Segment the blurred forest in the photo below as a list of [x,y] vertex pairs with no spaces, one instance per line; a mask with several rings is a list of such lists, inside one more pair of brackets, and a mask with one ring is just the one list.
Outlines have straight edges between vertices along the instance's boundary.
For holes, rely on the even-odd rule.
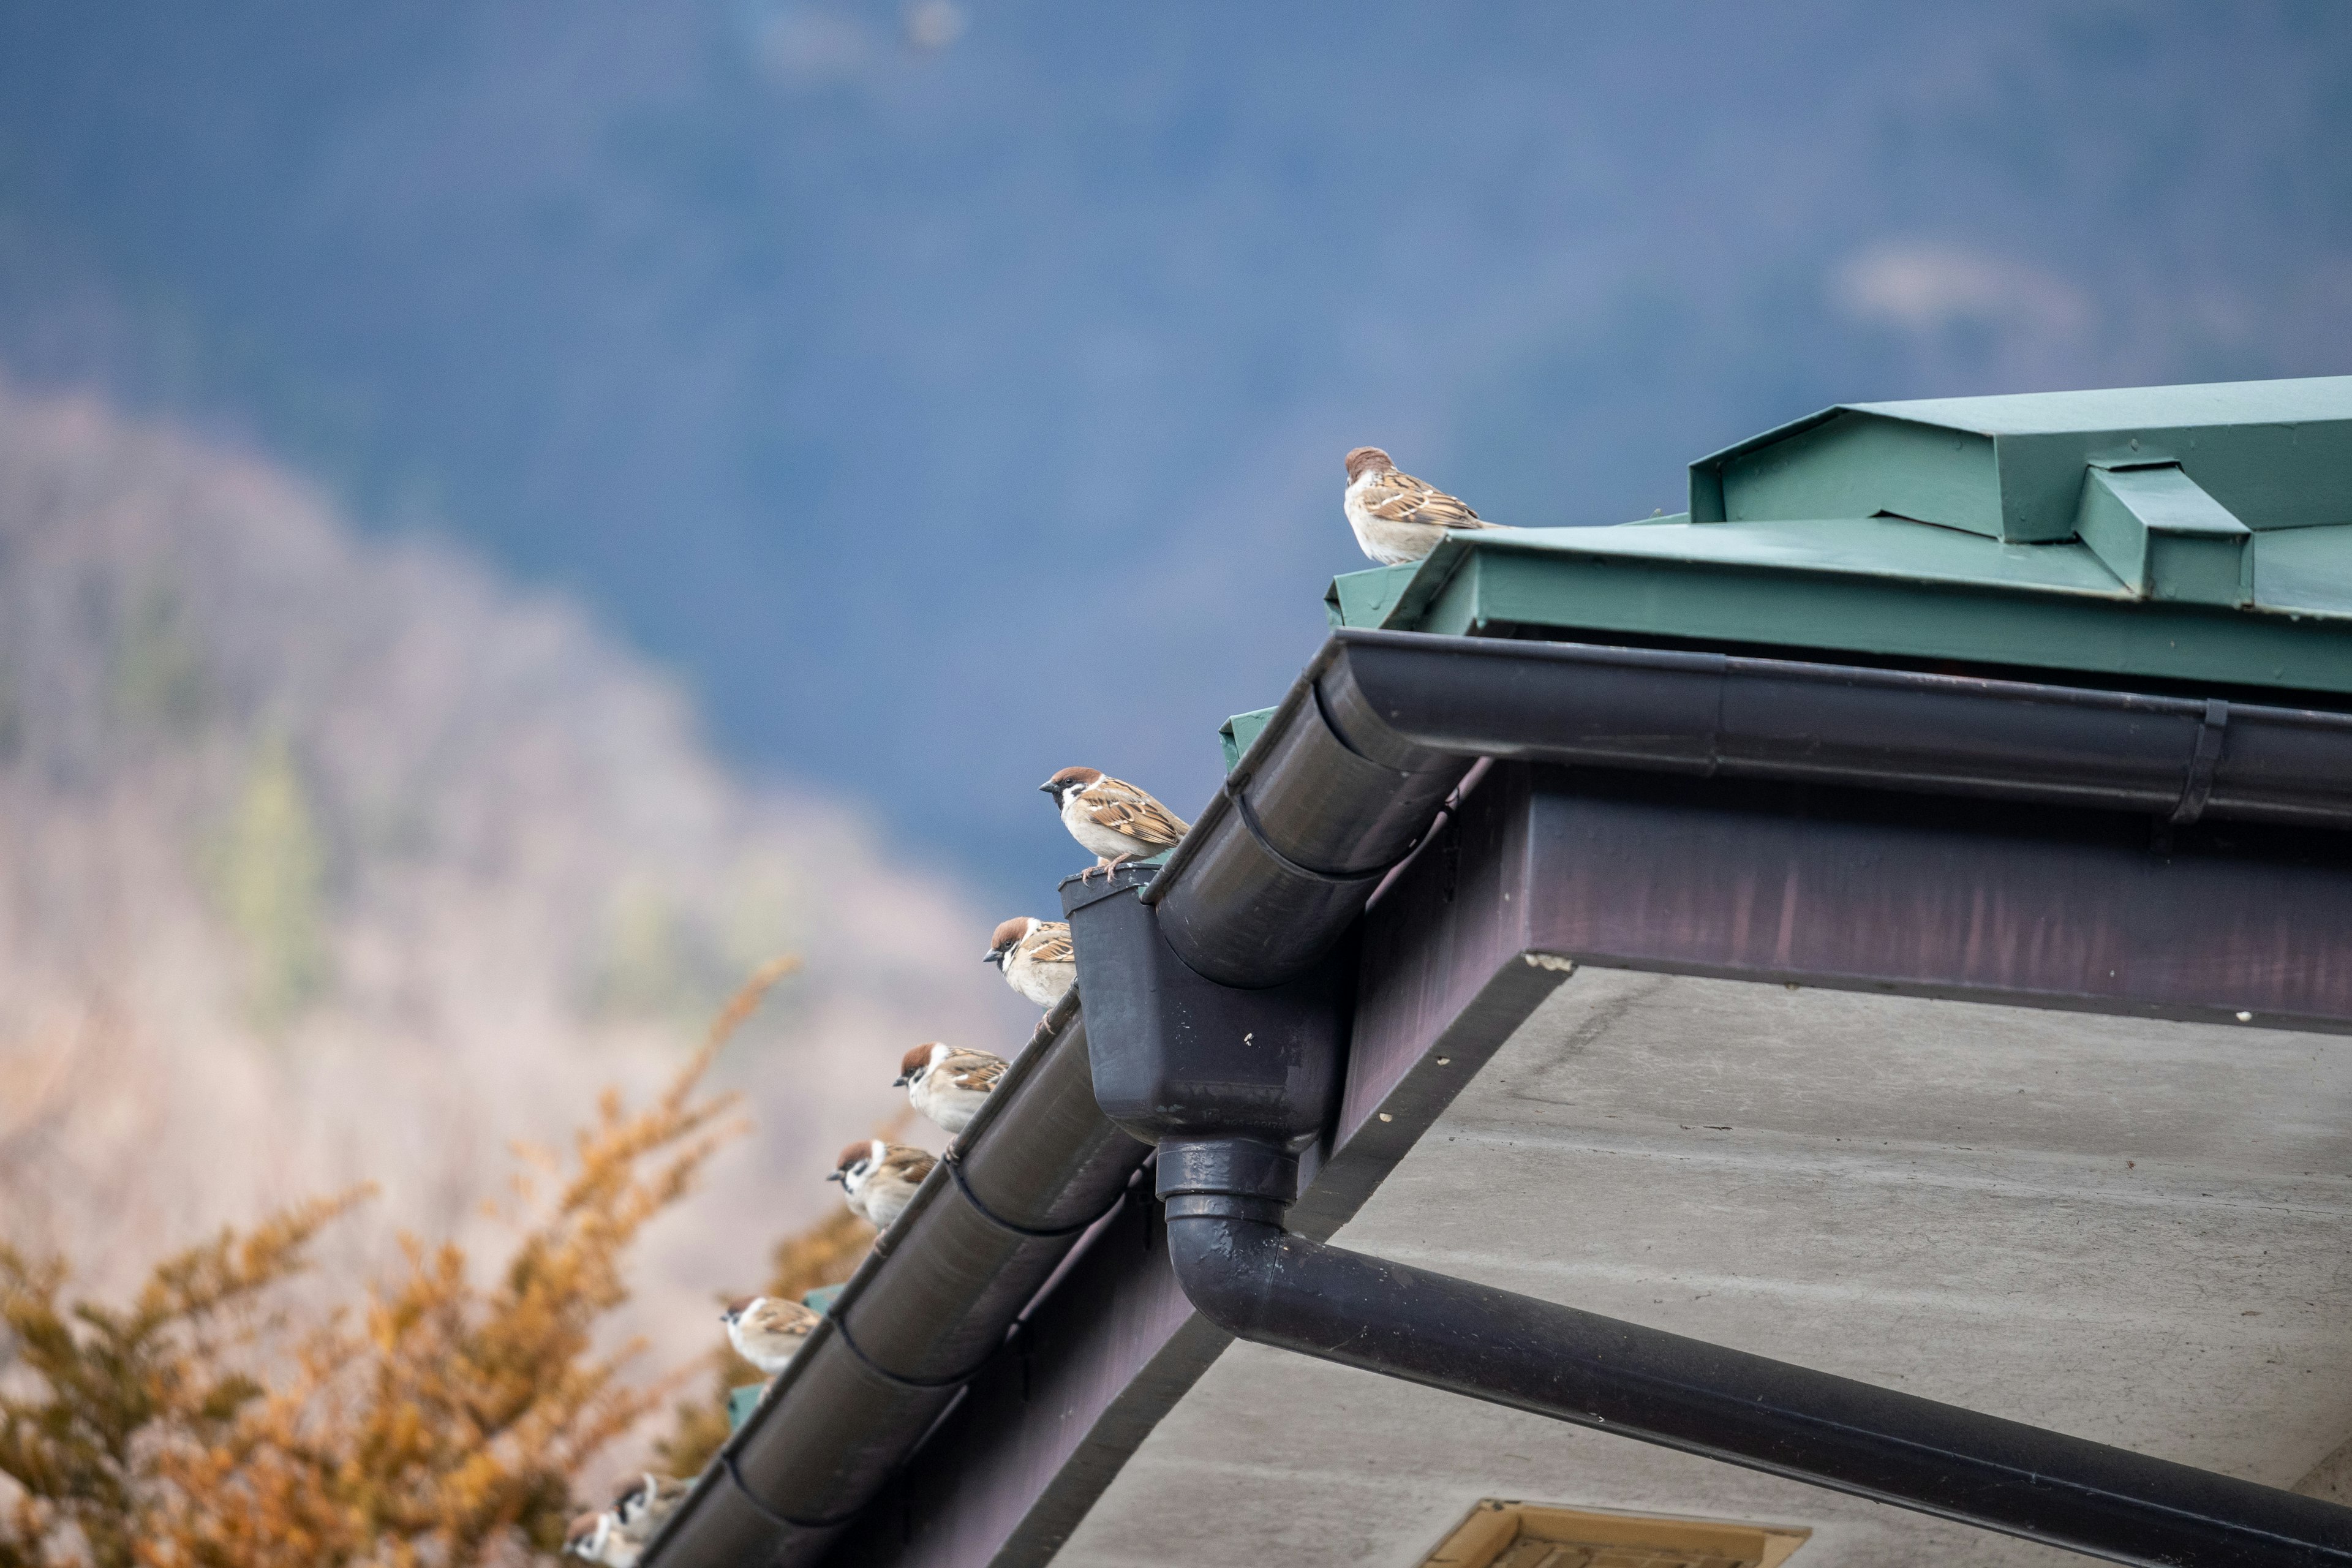
[[[291,1300],[347,1300],[407,1232],[490,1258],[512,1241],[484,1204],[506,1189],[515,1140],[548,1144],[593,1120],[604,1085],[645,1100],[688,1063],[713,1010],[758,962],[789,949],[807,965],[751,1023],[714,1071],[717,1088],[740,1091],[756,1133],[719,1158],[690,1213],[650,1227],[600,1345],[643,1335],[662,1367],[699,1360],[722,1342],[715,1299],[761,1285],[777,1237],[837,1210],[830,1152],[905,1106],[889,1083],[907,1043],[942,1036],[1005,1049],[1034,1019],[975,957],[992,920],[930,871],[897,861],[856,815],[833,803],[745,789],[710,760],[677,693],[558,598],[521,599],[446,547],[360,540],[318,495],[262,462],[121,418],[92,397],[35,396],[0,384],[0,1237],[20,1259],[69,1259],[80,1291],[121,1300],[152,1284],[150,1266],[211,1234],[367,1182],[382,1195],[316,1236],[289,1219],[276,1232],[314,1261]],[[611,1461],[642,1459],[645,1427]]]

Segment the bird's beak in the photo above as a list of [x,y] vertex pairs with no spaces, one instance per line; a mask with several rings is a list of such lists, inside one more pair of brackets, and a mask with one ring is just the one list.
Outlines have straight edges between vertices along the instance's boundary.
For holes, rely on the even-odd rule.
[[828,1174],[824,1179],[828,1182],[840,1183],[845,1182],[845,1173],[837,1170]]
[[1001,950],[992,949],[983,955],[983,963],[992,965],[999,963],[1003,956]]
[[902,1073],[894,1082],[893,1087],[905,1087],[909,1081],[908,1075]]
[[1055,785],[1050,781],[1038,786],[1039,791],[1052,795],[1055,793]]

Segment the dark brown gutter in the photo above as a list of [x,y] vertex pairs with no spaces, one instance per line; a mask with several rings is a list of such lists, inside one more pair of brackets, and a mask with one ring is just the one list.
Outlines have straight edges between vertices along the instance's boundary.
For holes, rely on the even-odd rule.
[[1387,868],[1406,854],[1474,758],[1487,756],[1676,773],[1778,779],[2101,808],[2146,815],[2166,828],[2212,817],[2352,827],[2352,714],[1702,653],[1343,629],[1324,645],[1148,892],[1174,952],[1201,974],[1235,987],[1274,984],[1305,970],[1351,921]]
[[1021,1314],[1086,1230],[1128,1199],[1129,1181],[1149,1151],[1105,1120],[1093,1097],[1083,1020],[1074,995],[1055,1007],[971,1125],[853,1277],[822,1324],[711,1466],[642,1560],[650,1568],[728,1568],[814,1562],[838,1531],[883,1492],[895,1470],[980,1368],[1003,1348]]

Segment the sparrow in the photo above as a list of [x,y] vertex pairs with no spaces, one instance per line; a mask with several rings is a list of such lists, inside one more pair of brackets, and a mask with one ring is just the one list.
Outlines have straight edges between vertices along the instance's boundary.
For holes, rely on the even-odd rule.
[[847,1206],[881,1230],[887,1230],[899,1217],[937,1161],[926,1151],[874,1139],[850,1143],[842,1152],[835,1170],[825,1179],[842,1184]]
[[1343,510],[1361,550],[1375,563],[1387,566],[1426,557],[1451,530],[1492,530],[1505,526],[1481,520],[1468,505],[1418,479],[1397,470],[1386,451],[1365,446],[1350,450],[1344,458],[1349,482],[1343,496]]
[[593,1510],[575,1516],[568,1528],[562,1550],[564,1555],[577,1557],[592,1563],[603,1563],[614,1521],[609,1510]]
[[1004,921],[996,928],[984,962],[999,966],[1007,983],[1020,994],[1045,1008],[1052,1008],[1075,984],[1076,973],[1069,923],[1044,921],[1030,917],[1017,917]]
[[822,1315],[800,1302],[758,1295],[731,1303],[720,1317],[734,1350],[766,1376],[773,1377],[783,1370],[820,1321]]
[[907,1087],[912,1107],[952,1135],[960,1134],[968,1127],[1004,1074],[1008,1065],[1003,1059],[984,1052],[954,1049],[943,1043],[935,1042],[913,1047],[904,1056],[896,1086]]
[[612,1524],[604,1538],[601,1561],[609,1568],[633,1568],[644,1549],[690,1489],[689,1483],[648,1472],[618,1497],[609,1512]]
[[1082,847],[1097,857],[1097,865],[1082,873],[1082,880],[1097,870],[1110,871],[1127,860],[1151,857],[1175,845],[1189,830],[1189,826],[1144,791],[1090,768],[1072,767],[1060,770],[1038,788],[1053,797],[1066,826]]

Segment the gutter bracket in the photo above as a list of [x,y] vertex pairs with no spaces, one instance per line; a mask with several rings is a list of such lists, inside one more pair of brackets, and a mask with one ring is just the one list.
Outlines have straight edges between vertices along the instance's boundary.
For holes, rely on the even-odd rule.
[[2221,699],[2208,699],[2179,802],[2168,820],[2168,826],[2184,826],[2195,823],[2204,812],[2223,752],[2229,719],[2229,703]]

